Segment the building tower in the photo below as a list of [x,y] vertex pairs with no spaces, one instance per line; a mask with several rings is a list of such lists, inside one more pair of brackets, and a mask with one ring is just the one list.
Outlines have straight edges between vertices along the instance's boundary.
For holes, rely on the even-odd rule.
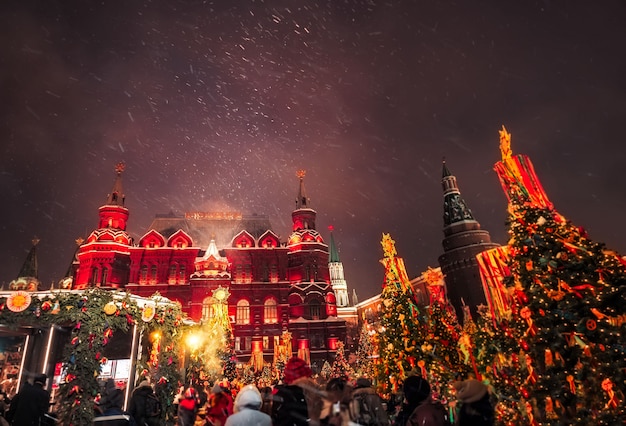
[[330,248],[329,267],[331,286],[335,294],[337,307],[340,308],[349,306],[349,298],[347,288],[347,284],[344,277],[344,271],[342,262],[340,260],[338,250],[335,244],[333,233],[333,227],[329,225],[330,237]]
[[296,208],[292,213],[293,228],[287,243],[288,255],[288,277],[290,284],[288,299],[290,314],[290,330],[299,351],[311,349],[311,357],[315,358],[315,351],[321,356],[327,350],[336,350],[338,341],[345,341],[345,321],[337,318],[336,296],[332,288],[329,270],[329,256],[328,247],[315,227],[316,211],[309,207],[309,201],[304,188],[305,171],[298,171],[299,187],[296,203]]
[[38,270],[37,245],[40,241],[36,236],[32,241],[32,246],[24,262],[16,279],[10,282],[9,286],[9,290],[17,290],[36,291],[41,290],[41,284],[38,278]]
[[486,304],[486,300],[479,271],[476,255],[481,252],[498,246],[498,244],[492,243],[489,232],[481,229],[480,225],[475,219],[461,196],[455,177],[449,171],[444,160],[442,175],[442,181],[444,201],[444,238],[442,243],[444,252],[438,259],[441,270],[445,278],[447,297],[455,309],[458,318],[462,320],[464,314],[462,305],[467,305],[472,313],[476,313],[476,305]]
[[132,238],[126,231],[126,226],[129,215],[128,209],[124,206],[125,196],[123,192],[121,176],[126,166],[122,163],[118,163],[115,168],[116,178],[112,191],[108,194],[106,204],[99,208],[99,227],[93,231],[79,249],[77,255],[79,263],[73,288],[78,289],[89,287],[110,287],[117,288],[124,287],[128,281],[130,268],[130,249],[132,245]]

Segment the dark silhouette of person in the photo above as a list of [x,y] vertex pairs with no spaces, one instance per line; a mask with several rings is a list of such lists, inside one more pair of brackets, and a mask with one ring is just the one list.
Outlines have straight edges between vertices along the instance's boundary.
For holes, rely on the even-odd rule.
[[146,412],[147,398],[154,395],[153,388],[148,380],[143,380],[133,392],[131,398],[128,411],[138,425],[159,426],[159,419],[148,417]]
[[457,416],[457,424],[460,426],[490,426],[494,425],[495,419],[494,409],[490,401],[490,395],[488,391],[488,387],[483,383],[474,379],[469,379],[461,382],[454,382],[453,386],[456,390],[457,400],[460,404]]
[[11,403],[7,416],[11,425],[20,426],[39,426],[45,422],[44,416],[48,411],[49,407],[50,393],[44,388],[47,377],[45,374],[39,374],[35,376],[33,384],[25,383],[21,390],[16,394]]

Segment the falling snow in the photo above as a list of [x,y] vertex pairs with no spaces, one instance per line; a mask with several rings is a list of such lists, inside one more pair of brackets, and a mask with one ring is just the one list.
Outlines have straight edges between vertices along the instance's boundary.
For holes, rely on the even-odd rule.
[[61,277],[69,265],[76,237],[85,236],[97,226],[97,212],[112,187],[115,163],[125,161],[124,188],[130,214],[129,231],[137,238],[144,234],[155,213],[225,210],[269,215],[275,230],[284,239],[289,235],[298,169],[307,169],[306,186],[323,236],[332,223],[350,286],[356,288],[363,300],[379,291],[382,278],[380,236],[390,231],[412,277],[436,263],[441,252],[442,224],[441,160],[445,157],[468,205],[496,242],[505,243],[506,202],[491,166],[499,159],[498,130],[503,123],[513,134],[513,149],[530,155],[546,189],[560,212],[612,247],[626,252],[620,214],[626,208],[618,174],[625,154],[620,125],[626,113],[624,100],[626,60],[608,47],[607,40],[626,40],[623,6],[615,0],[598,7],[589,3],[556,1],[539,5],[525,2],[433,2],[350,0],[317,2],[253,1],[177,1],[127,2],[121,10],[115,2],[27,2],[8,0],[0,5],[4,89],[2,106],[3,154],[0,158],[0,193],[3,199],[0,283],[15,279],[34,235],[39,236],[40,277],[46,284]]

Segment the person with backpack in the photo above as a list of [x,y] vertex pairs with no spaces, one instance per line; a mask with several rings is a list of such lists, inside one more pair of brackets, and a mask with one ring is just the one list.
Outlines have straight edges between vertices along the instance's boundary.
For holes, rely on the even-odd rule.
[[320,415],[323,403],[320,390],[316,383],[309,378],[312,376],[312,371],[307,362],[300,358],[296,357],[292,357],[285,366],[283,378],[284,385],[277,385],[273,396],[272,409],[272,418],[274,426],[306,426],[319,423]]
[[419,376],[410,376],[404,381],[403,388],[405,402],[393,425],[396,426],[445,426],[449,425],[445,408],[441,403],[432,400],[430,385],[427,380]]
[[129,413],[135,420],[138,426],[159,426],[161,423],[160,415],[161,416],[160,402],[155,394],[149,381],[144,379],[133,392],[129,404]]
[[373,388],[370,380],[366,378],[358,378],[356,383],[349,406],[350,417],[351,421],[359,425],[384,426],[389,425],[389,419],[380,397]]

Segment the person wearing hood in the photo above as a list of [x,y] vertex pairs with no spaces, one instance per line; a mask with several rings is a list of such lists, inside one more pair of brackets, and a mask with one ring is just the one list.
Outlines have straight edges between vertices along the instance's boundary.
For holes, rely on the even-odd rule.
[[446,411],[442,404],[432,400],[430,384],[425,379],[420,376],[410,376],[404,381],[403,388],[405,402],[393,425],[402,426],[443,426],[448,424]]
[[147,400],[150,396],[154,396],[154,392],[150,383],[148,380],[143,380],[133,392],[130,401],[128,411],[138,425],[159,426],[159,418],[148,417],[147,412]]
[[389,425],[389,419],[381,398],[375,391],[370,380],[366,378],[362,377],[356,380],[356,384],[351,396],[351,400],[349,404],[350,417],[352,421],[358,424],[375,424],[381,426]]
[[490,401],[490,395],[488,391],[488,387],[483,383],[474,379],[470,379],[460,382],[454,382],[453,385],[456,391],[457,401],[461,403],[457,416],[457,425],[462,426],[493,426],[495,421],[494,409]]
[[247,385],[242,388],[237,395],[234,402],[234,414],[228,417],[224,426],[272,426],[272,420],[270,416],[265,413],[260,411],[263,402],[260,392],[255,385]]
[[319,424],[323,403],[322,393],[316,383],[311,379],[312,371],[307,362],[302,359],[297,357],[293,357],[287,363],[284,368],[283,379],[284,384],[276,386],[273,397],[272,410],[272,418],[274,426],[307,426],[313,424]]

